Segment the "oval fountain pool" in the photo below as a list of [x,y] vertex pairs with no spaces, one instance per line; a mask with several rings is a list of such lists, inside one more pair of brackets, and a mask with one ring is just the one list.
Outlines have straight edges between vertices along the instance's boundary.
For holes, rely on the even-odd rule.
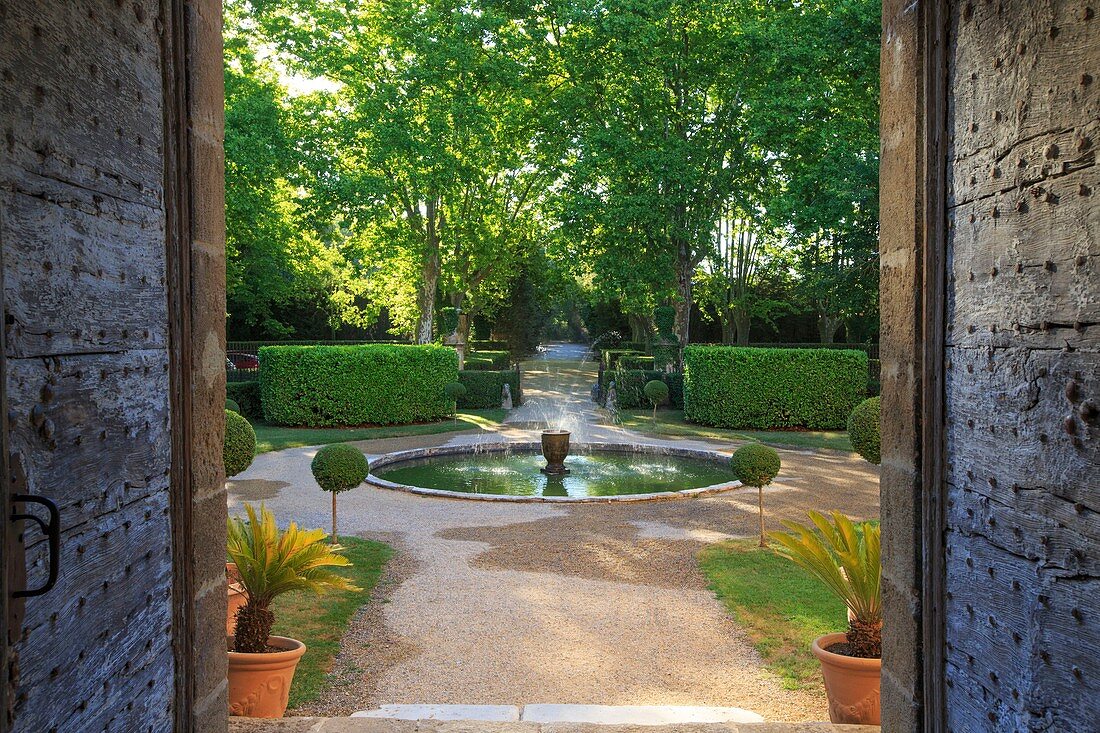
[[379,487],[463,498],[520,501],[610,501],[655,499],[694,496],[726,490],[740,485],[733,479],[725,456],[717,453],[651,446],[628,446],[613,444],[574,445],[565,464],[570,473],[562,475],[547,475],[539,470],[546,464],[537,443],[509,443],[472,446],[453,446],[400,452],[374,459],[368,483]]

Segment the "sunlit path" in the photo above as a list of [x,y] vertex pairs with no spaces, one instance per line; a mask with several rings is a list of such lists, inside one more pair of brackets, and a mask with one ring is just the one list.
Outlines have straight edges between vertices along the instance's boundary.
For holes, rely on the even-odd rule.
[[[739,490],[713,498],[617,506],[603,504],[567,507],[483,503],[421,497],[363,486],[340,496],[341,523],[351,531],[390,542],[400,550],[381,589],[386,602],[352,624],[336,667],[338,683],[311,712],[336,715],[392,704],[465,704],[519,706],[546,703],[617,705],[699,705],[743,708],[771,720],[819,720],[827,714],[821,692],[788,690],[768,671],[698,572],[694,555],[709,542],[754,534],[756,505],[753,490]],[[525,405],[494,433],[441,435],[357,443],[370,456],[406,447],[467,444],[487,440],[532,440],[543,417],[558,408],[589,440],[686,445],[729,451],[735,446],[692,440],[660,440],[603,424],[588,394],[598,372],[595,363],[553,357],[577,355],[557,346],[547,356],[524,363]],[[768,499],[769,526],[779,528],[778,519],[803,517],[806,509],[829,505],[858,518],[878,516],[878,469],[853,456],[832,452],[782,450],[784,468]],[[229,483],[231,513],[243,500],[262,498],[279,515],[324,527],[329,499],[313,482],[307,465],[316,449],[305,447],[258,456],[252,468]]]

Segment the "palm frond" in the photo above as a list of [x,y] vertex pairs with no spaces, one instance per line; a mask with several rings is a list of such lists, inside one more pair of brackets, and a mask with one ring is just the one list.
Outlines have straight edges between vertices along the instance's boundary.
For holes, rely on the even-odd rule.
[[231,561],[236,563],[240,578],[250,602],[266,607],[278,596],[291,591],[306,591],[322,594],[331,590],[359,590],[346,579],[331,570],[337,567],[346,567],[351,564],[346,557],[335,553],[326,541],[328,535],[322,530],[302,530],[294,522],[281,532],[272,513],[261,504],[258,514],[252,505],[245,504],[246,519],[230,518],[227,525],[227,553]]
[[880,527],[870,522],[856,524],[839,512],[832,512],[832,523],[819,513],[810,511],[809,515],[812,525],[805,525],[791,521],[782,522],[791,532],[772,532],[771,537],[780,546],[776,551],[818,578],[851,609],[856,618],[865,623],[881,622],[881,578]]

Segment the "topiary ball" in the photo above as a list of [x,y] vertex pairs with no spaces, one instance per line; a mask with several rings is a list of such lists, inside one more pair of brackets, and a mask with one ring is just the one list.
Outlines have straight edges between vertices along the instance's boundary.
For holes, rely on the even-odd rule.
[[466,386],[458,382],[453,382],[445,385],[444,392],[448,400],[452,401],[456,401],[461,398],[466,396],[467,392]]
[[369,473],[368,460],[361,450],[347,444],[331,444],[320,448],[311,463],[311,471],[319,486],[326,491],[341,492],[354,488],[363,482]]
[[849,417],[847,427],[850,441],[854,449],[864,458],[873,464],[879,465],[881,458],[880,412],[880,397],[876,396],[863,401],[854,409]]
[[225,409],[236,413],[241,414],[241,410],[237,402],[231,399],[227,398],[225,402]]
[[758,443],[750,443],[736,450],[730,460],[731,468],[737,479],[744,485],[755,487],[762,487],[770,484],[781,468],[781,462],[778,453],[771,447]]
[[254,430],[248,421],[237,412],[225,409],[225,431],[223,449],[223,460],[226,478],[237,475],[247,469],[253,460],[256,449],[256,438]]
[[645,395],[652,403],[657,404],[663,403],[668,397],[669,393],[668,385],[663,380],[650,380],[644,385],[643,390]]

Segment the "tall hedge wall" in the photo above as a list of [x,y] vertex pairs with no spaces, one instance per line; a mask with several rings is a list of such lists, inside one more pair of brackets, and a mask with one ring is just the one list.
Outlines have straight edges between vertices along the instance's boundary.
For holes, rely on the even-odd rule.
[[450,412],[443,386],[458,379],[457,354],[452,348],[438,345],[359,345],[355,346],[271,346],[260,349],[260,396],[265,420],[278,424],[310,427],[408,423],[446,417]]
[[501,403],[501,395],[504,383],[509,384],[513,402],[513,406],[518,406],[521,400],[520,387],[520,375],[518,371],[463,370],[459,372],[458,381],[466,387],[467,391],[466,395],[458,400],[458,408],[473,409],[500,408]]
[[472,370],[506,370],[509,366],[510,354],[507,350],[490,351],[489,350],[472,352],[467,355],[465,362],[465,369]]
[[802,427],[814,429],[844,429],[849,414],[866,396],[868,368],[866,352],[855,350],[759,348],[753,347],[691,346],[685,349],[685,417],[690,421],[719,427],[764,429],[788,427]]

